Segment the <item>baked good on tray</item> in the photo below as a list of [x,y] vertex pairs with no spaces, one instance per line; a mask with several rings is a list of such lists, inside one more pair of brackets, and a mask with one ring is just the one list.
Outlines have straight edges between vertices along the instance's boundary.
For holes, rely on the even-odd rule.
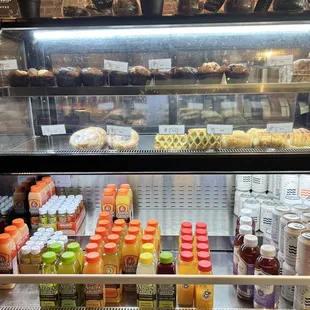
[[170,69],[162,69],[160,70],[151,70],[151,75],[154,81],[154,84],[157,85],[166,85],[169,81],[169,84],[171,79],[172,73]]
[[108,135],[108,144],[109,148],[116,150],[123,150],[136,149],[138,145],[139,139],[139,135],[135,130],[131,129],[131,136],[124,136],[112,135]]
[[289,133],[288,142],[290,147],[298,147],[296,148],[305,147],[310,147],[310,131],[304,128],[299,128],[301,129],[294,129],[292,133]]
[[212,134],[208,134],[206,129],[204,128],[196,128],[194,129],[189,129],[188,132],[188,143],[189,149],[194,150],[217,149],[221,148],[221,135]]
[[221,148],[225,149],[231,149],[235,148],[238,149],[247,148],[251,148],[252,146],[252,141],[251,136],[243,131],[238,130],[234,130],[232,134],[233,135],[222,135],[221,138]]
[[107,135],[105,130],[99,127],[89,127],[75,132],[70,138],[69,144],[75,149],[80,150],[97,150],[102,149],[105,145],[107,141]]
[[179,0],[177,9],[179,14],[184,15],[192,15],[199,14],[203,9],[203,3],[199,0]]
[[243,83],[247,83],[248,82],[249,72],[242,64],[230,64],[227,68],[226,72],[227,82],[229,84]]
[[179,118],[182,123],[188,125],[195,125],[200,123],[201,115],[201,110],[197,109],[189,108],[180,108],[179,113]]
[[207,110],[205,111],[201,111],[201,120],[202,120],[204,124],[223,124],[224,120],[222,116],[218,113],[215,111],[211,111]]
[[215,62],[210,62],[208,63],[204,63],[202,66],[198,67],[197,74],[199,82],[203,84],[221,84],[223,74],[226,70],[226,67],[221,66]]
[[140,2],[139,0],[114,0],[113,3],[112,10],[113,8],[113,15],[116,16],[134,16],[141,15],[141,11]]
[[127,72],[114,71],[110,71],[109,73],[108,71],[108,85],[113,86],[128,86],[129,82],[129,73]]
[[155,143],[154,148],[157,150],[186,150],[188,147],[188,138],[186,134],[182,135],[163,135],[157,134],[155,138]]
[[29,85],[29,75],[27,71],[19,70],[13,70],[9,73],[8,77],[8,81],[11,87],[28,87]]
[[[252,0],[241,0],[243,1],[237,0],[228,0],[225,2],[224,9],[225,13],[249,13],[253,12],[254,8],[254,1]],[[288,0],[290,1],[292,0]]]
[[100,70],[96,68],[92,67],[90,68],[84,68],[81,73],[82,82],[84,86],[103,86],[106,84],[107,76]]
[[197,69],[192,67],[173,67],[171,70],[171,80],[173,84],[180,85],[196,84],[197,82]]
[[57,68],[55,75],[56,75],[57,85],[61,87],[66,87],[81,86],[81,72],[80,68],[68,67],[62,67],[58,69]]
[[30,81],[30,86],[35,87],[42,87],[55,86],[56,81],[55,80],[55,76],[53,72],[48,70],[43,69],[41,70],[37,70],[33,68],[32,68],[28,70],[28,73]]
[[151,74],[149,70],[142,66],[134,66],[129,70],[130,82],[133,85],[146,85],[150,83],[151,79]]
[[292,82],[310,82],[310,59],[300,59],[298,60],[293,62],[293,71]]

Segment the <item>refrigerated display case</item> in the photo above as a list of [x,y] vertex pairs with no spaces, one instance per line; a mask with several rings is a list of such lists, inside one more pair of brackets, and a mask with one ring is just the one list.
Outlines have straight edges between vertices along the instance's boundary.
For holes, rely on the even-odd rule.
[[[84,246],[94,232],[101,205],[100,201],[103,188],[109,183],[130,184],[134,194],[133,217],[140,219],[144,226],[149,218],[158,219],[162,229],[163,249],[178,251],[178,238],[181,222],[185,220],[195,223],[202,220],[207,221],[214,277],[208,278],[215,286],[214,308],[252,308],[252,304],[239,300],[232,284],[248,284],[306,285],[310,283],[307,276],[291,277],[249,278],[231,277],[236,215],[240,212],[234,212],[238,190],[236,176],[250,176],[251,187],[244,191],[255,190],[266,195],[257,199],[267,200],[267,192],[276,196],[271,200],[278,203],[280,180],[287,176],[306,175],[309,171],[310,132],[309,123],[310,62],[309,55],[310,14],[305,12],[285,14],[273,13],[245,15],[214,15],[187,17],[177,16],[149,18],[144,17],[91,19],[82,18],[76,19],[8,20],[1,20],[0,54],[1,78],[0,150],[1,196],[13,194],[15,186],[31,175],[38,176],[51,175],[57,187],[57,195],[83,195],[87,208],[86,217],[80,229],[69,238],[75,238]],[[0,291],[1,307],[39,307],[37,284],[42,279],[37,276],[14,276],[14,282],[32,285],[19,284],[11,291]],[[128,283],[166,282],[188,283],[203,283],[207,278],[184,277],[172,279],[134,277]],[[136,297],[126,295],[123,302],[115,307],[136,307]],[[121,276],[116,279],[101,276],[95,279],[102,284],[111,281],[127,282],[126,278]],[[81,277],[77,280],[64,276],[56,279],[60,283],[91,280]],[[302,198],[307,198],[310,182],[305,176]],[[271,239],[266,232],[258,232],[260,244]],[[290,309],[293,304],[281,299],[279,308]],[[301,195],[296,186],[291,193],[293,197]],[[271,223],[267,219],[262,227]],[[266,213],[270,205],[265,204]]]

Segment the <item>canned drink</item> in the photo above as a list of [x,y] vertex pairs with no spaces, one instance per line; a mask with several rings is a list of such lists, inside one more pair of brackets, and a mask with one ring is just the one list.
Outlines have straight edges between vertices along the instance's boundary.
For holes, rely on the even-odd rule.
[[271,229],[272,219],[272,212],[274,208],[275,208],[277,204],[272,201],[268,200],[264,200],[261,204],[260,223],[260,229],[263,233],[264,232],[268,229]]
[[273,186],[272,193],[273,193],[275,197],[279,198],[280,197],[280,193],[281,179],[281,175],[277,174],[275,175],[273,175]]
[[273,187],[274,175],[270,174],[268,177],[268,188],[267,186],[268,192],[272,193],[273,191]]
[[266,175],[252,175],[252,190],[256,192],[261,193],[266,192],[268,187],[268,176]]
[[253,197],[251,193],[244,193],[240,195],[240,205],[239,212],[240,214],[240,210],[244,209],[244,202],[248,199],[254,198]]
[[299,180],[298,175],[290,174],[286,175],[282,175],[281,177],[280,192],[280,199],[283,203],[285,199],[287,197],[297,197],[298,195],[298,186]]
[[293,213],[300,214],[300,215],[305,212],[309,212],[310,211],[310,207],[304,204],[295,204],[297,205],[293,205],[291,209]]
[[300,175],[299,180],[299,196],[304,198],[309,197],[310,197],[310,176],[309,174],[307,175]]
[[300,275],[305,276],[309,276],[310,274],[310,230],[306,230],[301,233],[298,238],[297,249],[296,270],[296,272]]
[[302,212],[301,219],[304,224],[308,224],[310,221],[310,212],[304,212],[303,214]]
[[289,212],[290,210],[291,209],[287,206],[277,206],[273,209],[272,214],[271,235],[272,240],[276,243],[279,243],[279,228],[281,216],[286,212]]
[[280,266],[279,275],[282,275],[283,271],[284,257],[284,253],[280,251],[279,250],[277,256]]
[[256,197],[256,201],[257,199],[261,204],[265,201],[272,201],[272,197],[271,197],[267,194],[260,194]]
[[297,197],[293,196],[286,196],[283,202],[282,203],[287,206],[292,207],[294,205],[301,204],[303,203],[302,199],[296,196]]
[[295,289],[294,298],[293,309],[296,310],[301,310],[310,309],[310,284],[309,286],[305,285],[306,286],[296,286]]
[[238,190],[236,190],[235,193],[234,210],[234,214],[238,216],[240,215],[240,210],[241,210],[240,206],[241,202],[240,199],[242,194],[246,194],[246,193],[250,195],[251,195],[250,192],[246,192]]
[[280,220],[279,231],[278,242],[279,240],[279,250],[284,253],[284,231],[285,227],[289,221],[296,221],[300,220],[300,219],[299,215],[289,212],[287,212],[283,214]]
[[245,199],[244,205],[243,203],[244,208],[253,210],[252,211],[252,217],[255,223],[255,229],[256,231],[260,230],[260,204],[258,200],[254,199],[247,199],[246,201]]
[[252,182],[252,175],[236,175],[236,189],[242,191],[247,191],[251,190]]
[[263,244],[273,245],[272,244],[272,242],[270,230],[266,230],[263,235]]
[[297,243],[298,237],[302,232],[302,231],[306,229],[305,225],[300,221],[290,221],[286,226],[284,230],[284,254],[285,262],[295,267],[297,255]]
[[[281,289],[281,294],[283,297],[285,299],[291,302],[295,301],[294,300],[294,296],[295,286],[293,285],[283,285]],[[291,276],[296,274],[295,268],[285,262],[283,264],[283,270],[282,275],[285,276]]]

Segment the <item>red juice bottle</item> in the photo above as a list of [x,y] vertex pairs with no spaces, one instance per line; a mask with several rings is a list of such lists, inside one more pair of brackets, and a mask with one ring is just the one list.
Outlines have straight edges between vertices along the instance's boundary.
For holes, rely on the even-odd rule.
[[238,235],[239,233],[239,229],[241,225],[240,220],[242,216],[246,216],[252,218],[252,225],[249,225],[253,227],[253,228],[255,232],[255,222],[253,218],[252,217],[252,210],[250,209],[243,208],[245,209],[241,209],[240,214],[241,215],[237,218],[236,222],[236,226],[235,235]]

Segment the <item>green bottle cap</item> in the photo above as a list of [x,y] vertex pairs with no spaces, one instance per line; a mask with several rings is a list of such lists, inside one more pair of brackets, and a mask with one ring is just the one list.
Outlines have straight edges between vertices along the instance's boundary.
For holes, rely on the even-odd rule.
[[55,262],[56,260],[56,253],[51,251],[49,251],[47,252],[42,255],[42,259],[44,263],[48,263],[50,264]]
[[68,251],[64,252],[61,256],[61,262],[65,264],[73,264],[75,260],[75,256],[74,252]]
[[80,244],[77,242],[71,242],[73,243],[69,243],[67,246],[67,251],[71,251],[75,253],[79,252],[80,248]]
[[167,264],[169,264],[173,262],[173,256],[171,252],[170,252],[165,251],[161,252],[159,259],[160,259],[160,263]]
[[61,243],[57,242],[52,244],[51,244],[48,249],[48,250],[53,252],[57,254],[61,252],[62,251],[62,247]]

